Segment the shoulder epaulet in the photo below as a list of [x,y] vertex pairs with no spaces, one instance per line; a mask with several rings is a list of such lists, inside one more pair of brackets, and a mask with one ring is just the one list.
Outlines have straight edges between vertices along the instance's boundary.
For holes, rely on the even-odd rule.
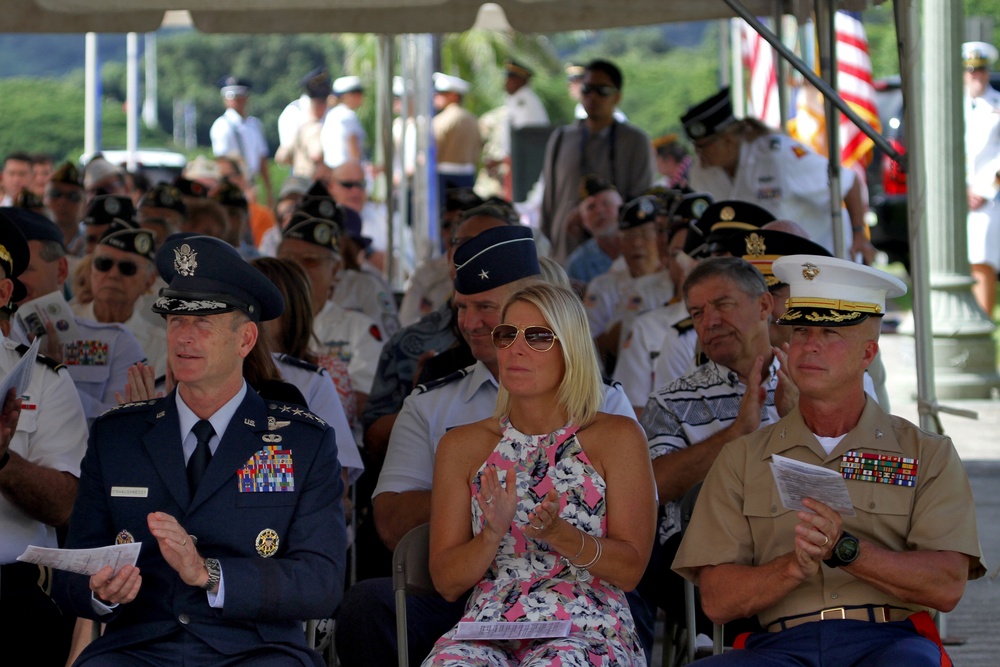
[[272,419],[276,420],[272,423],[280,424],[281,421],[293,420],[306,423],[310,423],[317,426],[327,426],[325,421],[308,410],[298,405],[276,401],[268,400],[266,404],[269,417],[269,426]]
[[279,360],[292,366],[310,371],[319,373],[323,371],[322,367],[297,357],[282,353],[278,357]]
[[690,316],[676,323],[672,326],[678,333],[682,334],[694,329],[693,320]]
[[[56,372],[65,367],[65,365],[55,360],[40,353],[36,354],[36,362],[43,365]],[[20,344],[16,346],[15,350],[23,356],[26,353],[31,349],[28,345]]]
[[104,417],[109,415],[126,414],[148,410],[165,398],[159,398],[143,401],[138,401],[121,404],[110,408],[101,414],[100,417]]
[[469,368],[461,369],[443,377],[418,385],[413,392],[416,394],[422,394],[467,376],[471,372]]
[[616,381],[609,377],[602,375],[602,380],[603,384],[611,388],[618,386],[619,387],[621,386],[620,382]]

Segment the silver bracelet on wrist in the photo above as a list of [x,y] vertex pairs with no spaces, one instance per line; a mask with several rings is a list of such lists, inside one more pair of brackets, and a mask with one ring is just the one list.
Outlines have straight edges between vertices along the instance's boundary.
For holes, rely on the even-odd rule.
[[585,531],[579,530],[581,537],[581,546],[577,553],[573,557],[562,556],[561,560],[564,566],[572,565],[571,561],[577,559],[582,553],[585,547],[586,542],[585,539]]

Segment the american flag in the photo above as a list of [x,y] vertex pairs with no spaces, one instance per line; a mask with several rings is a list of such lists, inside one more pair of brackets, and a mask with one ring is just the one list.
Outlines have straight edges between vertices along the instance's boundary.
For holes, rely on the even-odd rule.
[[[837,87],[839,93],[858,115],[880,132],[881,127],[878,119],[867,39],[859,13],[838,11],[835,18],[838,78]],[[744,64],[749,72],[748,115],[753,115],[772,127],[779,126],[778,96],[773,49],[744,22],[743,41]],[[822,95],[806,81],[794,91],[795,102],[788,128],[790,134],[823,155],[827,154],[825,119]],[[846,167],[866,164],[870,158],[873,142],[865,135],[845,116],[841,115],[839,136],[842,164]],[[806,47],[807,62],[812,59]]]
[[746,21],[741,21],[742,27],[741,34],[742,56],[743,64],[749,75],[749,88],[747,92],[747,115],[757,118],[772,128],[779,128],[781,123],[780,104],[774,50]]

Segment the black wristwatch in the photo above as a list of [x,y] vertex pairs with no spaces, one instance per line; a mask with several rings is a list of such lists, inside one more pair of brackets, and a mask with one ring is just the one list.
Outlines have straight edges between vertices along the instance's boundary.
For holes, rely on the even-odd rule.
[[208,579],[204,585],[200,588],[207,591],[211,591],[219,584],[221,577],[221,567],[219,561],[213,558],[206,558],[203,565],[208,573]]
[[842,567],[853,563],[857,558],[860,552],[860,545],[858,539],[846,531],[842,531],[842,535],[832,550],[830,557],[824,560],[824,564],[832,568]]

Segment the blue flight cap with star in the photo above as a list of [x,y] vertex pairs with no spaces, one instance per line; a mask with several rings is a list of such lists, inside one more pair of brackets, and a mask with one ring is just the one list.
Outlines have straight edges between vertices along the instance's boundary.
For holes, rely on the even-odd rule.
[[512,225],[489,229],[463,243],[455,252],[454,259],[456,271],[455,286],[456,292],[467,295],[481,293],[526,277],[535,276],[541,273],[532,230],[526,226]]
[[156,254],[156,264],[161,276],[168,285],[160,290],[159,296],[152,306],[153,312],[163,315],[211,315],[241,310],[254,322],[273,320],[284,312],[285,302],[279,290],[262,272],[244,260],[234,248],[218,238],[189,233],[172,234]]

